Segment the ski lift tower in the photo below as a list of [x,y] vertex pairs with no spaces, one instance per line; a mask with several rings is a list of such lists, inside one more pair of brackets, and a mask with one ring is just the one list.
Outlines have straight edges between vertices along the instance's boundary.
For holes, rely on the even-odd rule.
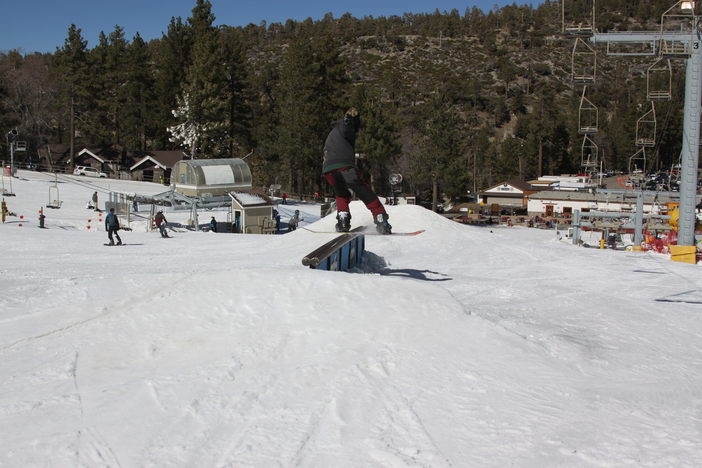
[[[662,14],[660,31],[619,32],[603,33],[594,32],[590,37],[590,42],[607,44],[608,55],[656,55],[662,58],[685,60],[686,70],[683,133],[682,139],[679,222],[678,245],[695,246],[696,198],[698,175],[700,132],[700,120],[702,88],[702,6],[702,0],[691,1],[682,0]],[[638,52],[632,52],[630,47],[625,53],[617,53],[615,45],[634,46],[638,45],[643,48]]]

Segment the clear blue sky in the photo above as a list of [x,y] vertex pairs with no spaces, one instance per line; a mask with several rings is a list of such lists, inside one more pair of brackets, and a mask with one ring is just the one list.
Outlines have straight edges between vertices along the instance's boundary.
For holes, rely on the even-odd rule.
[[[95,47],[100,30],[108,34],[119,24],[130,41],[138,31],[145,41],[160,37],[165,32],[172,16],[188,19],[196,2],[190,0],[9,0],[0,7],[0,51],[18,49],[25,53],[38,52],[53,52],[64,43],[70,25],[74,24],[81,29],[83,38],[87,40],[89,48]],[[350,2],[314,0],[299,2],[276,0],[211,0],[217,25],[243,26],[251,23],[258,24],[264,19],[267,23],[284,22],[288,19],[303,20],[309,17],[317,21],[330,11],[336,19],[347,12],[356,17],[401,15],[406,12],[417,13],[431,13],[437,8],[441,11],[449,11],[455,8],[461,13],[474,5],[486,12],[496,6],[500,7],[511,3],[539,5],[544,0],[470,0],[466,1],[450,0],[358,0]]]

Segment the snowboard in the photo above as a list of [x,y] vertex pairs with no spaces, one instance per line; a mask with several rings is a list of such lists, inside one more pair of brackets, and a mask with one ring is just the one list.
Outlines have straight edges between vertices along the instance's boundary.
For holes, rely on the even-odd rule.
[[424,229],[420,230],[408,232],[392,232],[389,234],[382,234],[378,232],[373,228],[368,227],[364,226],[359,226],[347,232],[327,231],[317,231],[306,229],[310,232],[324,234],[354,234],[354,233],[367,235],[390,236],[413,236],[418,235],[426,231]]
[[103,245],[108,246],[123,246],[128,245],[124,243],[120,244],[112,244],[106,243]]
[[368,235],[389,236],[416,236],[426,231],[422,229],[422,230],[413,231],[409,232],[392,232],[389,234],[382,234],[376,231],[373,231],[363,232],[364,235]]

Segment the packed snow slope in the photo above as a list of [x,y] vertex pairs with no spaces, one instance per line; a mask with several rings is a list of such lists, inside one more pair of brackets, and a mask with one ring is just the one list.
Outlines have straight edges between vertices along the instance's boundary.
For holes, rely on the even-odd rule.
[[[309,270],[301,265],[302,256],[335,236],[306,231],[332,229],[332,217],[316,221],[314,205],[291,205],[280,209],[300,209],[307,221],[294,233],[268,236],[175,232],[172,239],[162,239],[138,220],[122,236],[129,246],[105,247],[105,230],[86,229],[87,218],[96,214],[84,208],[95,187],[142,194],[164,191],[159,185],[65,178],[59,185],[63,208],[47,211],[46,229],[37,228],[37,211],[47,199],[50,175],[20,172],[7,206],[19,216],[0,226],[0,466],[15,467],[225,467],[697,467],[702,466],[702,317],[700,266],[674,263],[664,255],[578,248],[558,240],[556,231],[459,225],[416,206],[389,206],[390,221],[396,231],[427,230],[417,237],[366,236],[366,260],[360,269],[347,273]],[[352,225],[372,224],[364,205],[353,203]],[[224,212],[202,212],[201,220],[224,220]],[[169,221],[185,222],[182,214],[166,211]]]

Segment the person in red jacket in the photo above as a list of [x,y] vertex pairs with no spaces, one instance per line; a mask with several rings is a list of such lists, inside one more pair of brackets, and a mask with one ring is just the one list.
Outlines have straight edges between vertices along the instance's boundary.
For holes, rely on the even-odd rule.
[[371,188],[363,179],[356,166],[355,149],[356,136],[361,124],[358,109],[350,108],[341,119],[332,123],[333,127],[325,140],[324,151],[323,173],[326,181],[332,186],[335,194],[337,213],[337,219],[336,230],[340,232],[349,232],[351,216],[349,206],[352,191],[361,199],[372,214],[377,231],[383,234],[391,234],[391,226],[388,222],[388,215],[383,205]]
[[165,238],[169,237],[166,229],[167,225],[167,220],[164,215],[162,210],[159,210],[157,214],[156,214],[154,218],[154,222],[159,230],[161,237]]

